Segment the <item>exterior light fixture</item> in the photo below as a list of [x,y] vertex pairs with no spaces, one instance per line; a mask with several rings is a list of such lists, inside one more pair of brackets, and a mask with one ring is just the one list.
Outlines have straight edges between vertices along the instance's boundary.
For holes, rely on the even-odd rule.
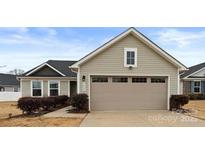
[[132,70],[133,67],[131,66],[129,66],[129,70]]

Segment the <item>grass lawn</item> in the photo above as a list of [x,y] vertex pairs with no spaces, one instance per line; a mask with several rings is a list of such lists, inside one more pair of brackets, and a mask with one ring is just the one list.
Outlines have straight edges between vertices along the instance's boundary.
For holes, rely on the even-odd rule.
[[40,127],[75,127],[79,126],[82,120],[81,118],[49,118],[38,116],[40,117],[20,117],[8,118],[9,113],[12,113],[12,116],[20,115],[22,114],[21,110],[17,109],[16,104],[16,102],[0,102],[0,127]]
[[182,108],[187,109],[188,109],[192,111],[191,113],[188,113],[188,115],[199,118],[205,120],[205,100],[198,100],[196,101],[190,101],[190,102]]

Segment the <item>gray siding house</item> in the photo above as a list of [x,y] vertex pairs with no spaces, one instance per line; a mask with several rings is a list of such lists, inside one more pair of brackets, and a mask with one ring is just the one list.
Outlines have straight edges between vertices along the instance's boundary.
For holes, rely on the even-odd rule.
[[77,93],[86,93],[89,97],[89,108],[91,111],[96,110],[110,111],[111,110],[127,110],[150,109],[169,109],[169,99],[171,95],[180,93],[180,76],[179,72],[188,69],[184,65],[177,60],[154,43],[141,33],[134,28],[130,28],[128,29],[86,56],[77,61],[49,61],[27,72],[20,78],[23,96],[41,96],[62,95],[62,94],[70,96],[77,91]]
[[8,92],[16,92],[20,91],[20,82],[17,80],[16,75],[8,74],[6,74],[0,73],[0,92],[5,92],[3,91]]
[[181,86],[181,93],[186,94],[196,94],[205,93],[205,63],[200,63],[202,64],[195,65],[189,68],[188,69],[187,71],[183,71],[180,76],[181,78],[181,82],[180,80]]

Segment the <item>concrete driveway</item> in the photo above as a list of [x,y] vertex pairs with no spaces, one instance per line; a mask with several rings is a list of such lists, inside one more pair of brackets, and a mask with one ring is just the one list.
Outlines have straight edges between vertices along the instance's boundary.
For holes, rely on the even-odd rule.
[[140,110],[136,111],[114,111],[110,112],[98,111],[92,112],[87,115],[83,121],[80,126],[83,127],[204,127],[205,125],[205,121],[195,118],[174,112],[172,112],[164,110]]

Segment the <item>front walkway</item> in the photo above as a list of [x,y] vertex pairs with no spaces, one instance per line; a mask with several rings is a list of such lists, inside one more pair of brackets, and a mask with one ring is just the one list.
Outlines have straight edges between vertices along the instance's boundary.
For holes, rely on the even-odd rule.
[[47,117],[51,117],[49,118],[54,117],[54,118],[57,117],[60,118],[58,117],[69,118],[83,118],[81,119],[86,118],[84,117],[88,114],[86,113],[68,113],[67,110],[71,108],[68,107],[67,107],[60,109],[53,112],[48,113],[42,116]]
[[80,126],[83,127],[205,127],[205,121],[195,118],[181,114],[164,110],[139,110],[137,111],[119,111],[109,112],[97,111],[89,113],[82,122]]

